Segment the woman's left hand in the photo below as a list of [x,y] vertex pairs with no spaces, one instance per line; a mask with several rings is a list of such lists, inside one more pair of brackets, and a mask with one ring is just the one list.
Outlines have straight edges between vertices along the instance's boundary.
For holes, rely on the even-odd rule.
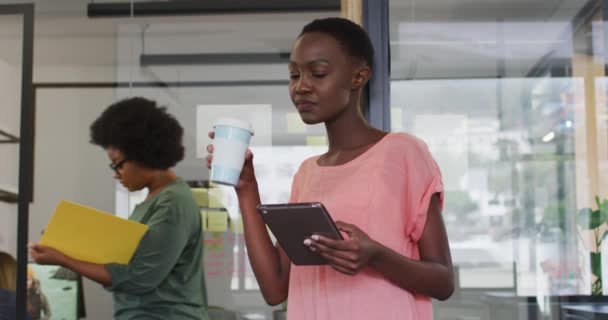
[[309,246],[310,250],[318,253],[323,257],[328,260],[329,264],[336,270],[347,275],[355,275],[368,266],[373,258],[379,251],[381,245],[375,241],[369,238],[367,234],[354,225],[338,221],[336,224],[337,228],[348,235],[348,239],[344,240],[336,240],[319,235],[312,235],[311,238],[304,241],[305,245]]
[[50,247],[37,244],[29,244],[29,252],[34,261],[38,264],[45,265],[63,265],[67,257],[59,251],[55,249]]

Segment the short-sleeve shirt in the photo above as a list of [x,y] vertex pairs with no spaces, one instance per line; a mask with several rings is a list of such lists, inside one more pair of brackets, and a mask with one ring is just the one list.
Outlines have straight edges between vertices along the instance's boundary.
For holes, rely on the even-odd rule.
[[[148,225],[148,230],[142,239],[129,265],[109,264],[105,267],[111,275],[112,285],[106,288],[114,293],[114,319],[208,319],[205,285],[202,271],[203,240],[200,210],[188,185],[179,179],[149,199],[137,205],[129,219]],[[110,230],[108,236],[112,236]]]
[[[418,242],[424,229],[431,197],[438,192],[443,202],[443,187],[441,174],[425,143],[412,135],[401,133],[390,133],[361,155],[346,164],[335,166],[319,166],[318,156],[306,160],[295,175],[292,188],[291,202],[322,202],[334,220],[356,225],[374,240],[408,258],[419,260]],[[367,268],[354,276],[345,275],[328,266],[299,266],[291,265],[288,300],[288,320],[331,320],[340,319],[427,320],[432,319],[432,307],[430,297],[411,293],[395,285],[371,268]]]

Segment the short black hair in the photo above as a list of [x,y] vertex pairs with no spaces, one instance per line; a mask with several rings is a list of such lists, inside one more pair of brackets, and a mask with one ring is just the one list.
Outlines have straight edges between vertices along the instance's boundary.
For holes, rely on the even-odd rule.
[[173,116],[167,113],[166,108],[157,106],[157,102],[140,97],[135,97],[122,100],[109,106],[90,126],[91,143],[98,145],[104,148],[113,147],[121,151],[127,159],[134,161],[147,168],[165,170],[174,166],[184,158],[183,133],[183,128]]
[[303,27],[300,36],[309,33],[318,32],[328,34],[338,41],[349,55],[355,58],[360,59],[366,63],[371,68],[373,67],[374,53],[374,48],[367,32],[359,25],[345,18],[332,17],[330,18],[316,19]]

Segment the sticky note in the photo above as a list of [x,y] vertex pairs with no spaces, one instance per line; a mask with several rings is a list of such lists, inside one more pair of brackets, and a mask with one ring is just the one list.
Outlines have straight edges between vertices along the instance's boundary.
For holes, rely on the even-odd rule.
[[207,210],[205,209],[201,209],[200,211],[202,222],[202,230],[205,231],[208,229],[207,222]]
[[200,207],[208,207],[209,202],[208,197],[208,192],[206,188],[191,188],[192,192],[195,199],[197,203]]
[[309,146],[326,146],[327,144],[327,137],[325,136],[307,136],[306,139],[306,145]]
[[105,212],[76,203],[63,200],[58,205],[41,239],[40,244],[52,247],[75,259],[98,264],[117,263],[127,265],[148,228],[143,224],[121,218]]
[[209,189],[208,190],[208,207],[211,208],[224,208],[225,206],[225,195],[224,191],[220,188],[211,188]]
[[208,225],[208,231],[213,232],[228,232],[228,215],[227,211],[213,211],[209,210],[211,211],[207,211]]
[[286,114],[287,128],[287,133],[294,134],[301,133],[305,133],[306,131],[306,125],[302,120],[298,112],[292,112]]
[[[211,233],[211,238],[207,239],[204,240],[204,246],[206,250],[206,252],[207,256],[210,252],[217,252],[223,256],[223,253],[220,252],[223,250],[223,245],[222,238],[220,233]],[[216,255],[216,259],[221,259],[221,257]],[[205,260],[208,261],[208,259]]]

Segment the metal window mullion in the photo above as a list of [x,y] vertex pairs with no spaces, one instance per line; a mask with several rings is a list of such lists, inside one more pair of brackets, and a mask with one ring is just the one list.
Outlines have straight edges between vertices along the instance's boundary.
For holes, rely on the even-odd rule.
[[368,85],[364,105],[364,112],[368,121],[374,127],[386,131],[391,131],[390,96],[390,65],[389,4],[389,0],[362,0],[363,22],[363,26],[369,35],[375,50],[374,65],[372,76]]

